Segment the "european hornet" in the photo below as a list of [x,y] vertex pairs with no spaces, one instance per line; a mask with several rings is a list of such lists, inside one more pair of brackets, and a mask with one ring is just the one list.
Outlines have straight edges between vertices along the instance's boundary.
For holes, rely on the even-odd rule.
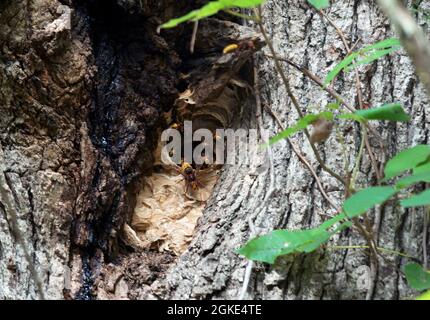
[[171,129],[175,129],[181,131],[182,133],[183,129],[183,125],[181,123],[173,122],[170,126]]
[[195,169],[192,166],[192,165],[186,162],[182,162],[182,163],[181,167],[177,166],[176,169],[184,178],[185,182],[185,194],[187,194],[188,195],[191,190],[195,192],[196,191],[200,188],[201,188],[205,187],[199,181],[197,177],[197,173]]
[[249,39],[245,40],[243,40],[236,44],[231,44],[226,46],[223,50],[223,54],[233,53],[237,53],[241,51],[251,49],[251,50],[255,50],[256,49],[253,40]]

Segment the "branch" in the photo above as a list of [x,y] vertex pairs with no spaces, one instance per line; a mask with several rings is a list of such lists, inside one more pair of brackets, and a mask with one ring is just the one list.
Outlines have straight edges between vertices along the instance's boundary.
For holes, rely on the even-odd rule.
[[[287,138],[288,143],[290,144],[294,152],[301,162],[306,166],[313,176],[321,193],[326,200],[338,213],[342,211],[341,208],[336,205],[330,198],[325,191],[321,181],[317,174],[305,157],[301,153],[299,147],[289,138]],[[266,104],[264,104],[265,107],[276,121],[281,130],[285,130],[287,128],[283,124],[279,117],[271,107]]]
[[428,97],[430,98],[430,44],[425,34],[404,6],[398,0],[377,0],[378,4],[390,19],[398,34],[401,42],[410,57],[416,68],[417,73],[426,88]]
[[[345,36],[341,29],[321,10],[319,10],[318,13],[329,22],[329,23],[336,31],[344,45],[347,55],[352,52],[352,48],[349,46]],[[378,167],[375,156],[372,149],[367,136],[365,134],[364,139],[365,146],[369,154],[373,168],[374,168],[377,179],[379,182],[382,178],[382,175]],[[355,82],[357,96],[359,105],[359,109],[364,109],[363,96],[361,88],[361,83],[359,74],[357,69],[355,67],[354,71],[355,77],[356,84]],[[384,151],[383,146],[381,151]]]
[[[301,72],[306,76],[317,84],[320,88],[324,90],[333,97],[337,101],[346,108],[352,112],[355,112],[356,110],[353,106],[349,105],[343,97],[333,89],[325,85],[321,79],[317,76],[312,73],[307,69],[286,58],[277,57],[278,60],[285,62],[292,66]],[[376,130],[369,123],[365,123],[366,128],[377,138],[382,151],[385,152],[384,142],[382,138]],[[378,180],[382,179],[381,169],[378,170],[376,164],[376,160],[375,156],[373,152],[368,152],[375,170],[376,175]],[[371,150],[371,147],[367,137],[365,141],[367,150]],[[265,56],[273,59],[273,55],[265,54]]]
[[[257,24],[268,46],[273,57],[276,69],[280,75],[288,95],[300,118],[304,118],[304,115],[300,108],[300,106],[297,99],[294,95],[291,88],[290,83],[286,75],[283,70],[273,45],[264,27],[262,19],[262,10],[260,5],[254,11],[257,18]],[[325,171],[345,186],[345,188],[349,188],[348,187],[346,180],[327,166],[321,157],[313,141],[311,140],[309,132],[306,128],[303,130],[309,142],[315,156],[322,169]]]

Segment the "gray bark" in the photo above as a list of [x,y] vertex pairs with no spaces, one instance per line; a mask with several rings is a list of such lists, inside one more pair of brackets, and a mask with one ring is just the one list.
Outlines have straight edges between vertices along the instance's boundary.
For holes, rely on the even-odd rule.
[[[131,217],[137,178],[145,174],[152,160],[153,137],[150,133],[160,120],[157,115],[172,105],[177,93],[178,63],[177,42],[191,30],[184,28],[163,38],[155,35],[155,25],[167,18],[166,8],[187,9],[174,1],[143,2],[159,15],[155,19],[141,1],[116,1],[127,13],[145,16],[145,25],[140,29],[130,22],[134,29],[113,35],[107,31],[94,41],[86,16],[75,15],[77,21],[68,25],[75,6],[71,1],[35,0],[31,1],[1,1],[0,7],[0,174],[4,176],[0,185],[0,299],[39,298],[37,290],[12,223],[12,212],[17,212],[17,222],[41,281],[46,298],[55,299],[78,297],[84,287],[85,297],[93,290],[87,280],[89,272],[112,291],[119,291],[117,297],[127,297],[127,286],[138,287],[129,298],[178,298],[182,299],[237,298],[241,290],[247,261],[234,252],[250,238],[249,219],[253,221],[259,235],[280,228],[296,229],[316,226],[334,213],[318,191],[314,179],[285,142],[273,146],[273,170],[255,176],[256,164],[265,159],[254,158],[253,166],[225,166],[212,196],[195,232],[195,237],[187,251],[174,262],[163,278],[164,268],[154,283],[149,269],[158,264],[170,264],[173,259],[151,253],[123,254],[117,265],[107,263],[103,257],[112,253],[124,222]],[[369,295],[368,287],[360,285],[369,265],[369,258],[365,250],[319,251],[313,254],[280,259],[275,266],[256,264],[245,297],[252,299],[336,299],[363,298]],[[388,157],[409,146],[429,142],[429,108],[425,93],[406,54],[402,52],[376,63],[361,75],[365,101],[371,106],[399,100],[413,117],[411,123],[375,125],[384,139]],[[269,1],[264,5],[266,25],[279,55],[287,57],[322,77],[345,55],[345,50],[334,30],[302,0],[288,1]],[[327,13],[346,34],[351,43],[370,44],[393,35],[389,25],[373,1],[335,1]],[[381,208],[378,245],[422,259],[423,212],[387,206]],[[295,122],[297,117],[271,61],[260,54],[257,59],[263,101],[278,113],[286,127]],[[414,295],[397,269],[383,263],[379,268],[370,297],[376,299],[398,299]],[[304,112],[319,110],[333,100],[301,74],[285,65],[294,90]],[[293,138],[318,172],[329,195],[340,205],[344,192],[335,180],[320,170],[307,141],[300,134]],[[334,134],[320,149],[329,167],[342,172],[344,157]],[[253,97],[247,97],[242,104],[242,117],[236,121],[235,127],[258,128],[257,111]],[[349,123],[341,123],[338,129],[345,137],[348,153],[352,162],[360,141],[358,128]],[[355,104],[354,79],[352,74],[337,78],[335,88]],[[329,245],[366,245],[365,241],[356,232],[348,231],[334,237]],[[360,169],[359,187],[375,181],[367,155]],[[122,52],[122,38],[143,35],[145,30],[149,33],[137,41],[155,44],[143,48],[129,40],[129,52]],[[262,116],[263,126],[273,134],[279,131],[276,121],[264,110]],[[99,124],[109,120],[111,150],[107,153],[103,146],[106,130]],[[163,79],[153,78],[153,60],[163,68]],[[387,259],[398,268],[407,260],[390,254]],[[272,176],[275,190],[267,202],[263,202]],[[386,161],[374,138],[370,140],[381,162]],[[114,276],[118,268],[126,271],[126,277]],[[130,54],[141,51],[145,58]],[[152,84],[141,89],[140,82]],[[422,26],[429,28],[420,14]],[[116,96],[127,97],[118,102]],[[101,274],[100,265],[107,265]],[[99,73],[101,81],[93,80]]]
[[[17,240],[18,232],[22,233],[23,239],[41,281],[46,298],[61,299],[63,294],[70,255],[70,236],[73,210],[78,192],[80,163],[78,148],[80,138],[79,129],[89,94],[84,84],[93,68],[87,64],[87,45],[78,39],[72,39],[70,22],[71,12],[69,7],[53,1],[3,1],[0,5],[1,44],[0,73],[0,173],[7,183],[1,185],[2,195],[0,202],[0,299],[33,299],[39,297],[21,246]],[[17,211],[17,224],[20,231],[14,230],[11,212]]]
[[[312,177],[285,141],[273,147],[275,186],[276,190],[265,206],[261,206],[269,185],[270,175],[251,176],[249,168],[225,167],[212,199],[199,223],[195,238],[187,251],[155,291],[165,287],[169,298],[238,298],[243,282],[247,261],[233,252],[251,237],[247,219],[252,218],[259,233],[263,234],[278,228],[297,229],[316,226],[325,220],[324,215],[334,215],[333,211],[322,197]],[[342,250],[338,251],[325,251],[279,260],[274,266],[258,265],[253,270],[246,297],[250,299],[363,299],[367,296],[376,299],[395,299],[413,296],[399,270],[387,263],[380,263],[376,279],[366,282],[371,274],[368,254],[362,250]],[[418,81],[408,56],[403,52],[379,61],[371,68],[361,68],[361,79],[365,102],[373,107],[388,102],[400,101],[413,117],[411,123],[399,124],[385,123],[375,124],[384,139],[388,158],[411,145],[429,143],[429,107],[423,87]],[[264,8],[266,25],[279,56],[287,57],[323,78],[345,55],[345,48],[333,28],[302,1],[268,1]],[[343,31],[352,44],[361,39],[360,46],[394,36],[389,24],[373,2],[364,1],[333,2],[327,13]],[[379,232],[378,246],[404,252],[423,260],[422,236],[423,232],[423,211],[405,210],[386,206],[380,209],[382,220],[376,228]],[[273,66],[273,62],[260,56],[258,66],[264,101],[279,114],[285,126],[292,125],[298,117]],[[303,112],[317,111],[333,100],[299,72],[285,65],[295,94],[299,99]],[[343,172],[342,150],[334,134],[320,149],[327,164],[337,172]],[[353,155],[357,152],[360,139],[356,126],[339,123],[339,131],[344,135],[350,161],[354,161]],[[336,80],[335,88],[356,105],[353,72]],[[343,191],[337,182],[325,172],[318,172],[329,195],[341,206]],[[355,232],[348,231],[330,240],[330,245],[365,245],[365,241]],[[371,170],[370,159],[366,156],[360,169],[358,187],[364,187],[370,182],[375,182],[375,176],[368,174]],[[293,139],[302,149],[315,168],[319,167],[303,134]],[[265,111],[263,117],[264,125],[273,135],[280,130],[271,116]],[[388,255],[388,261],[399,268],[406,260],[394,255]],[[385,161],[375,139],[370,140],[381,163]],[[245,106],[255,116],[253,104]],[[420,20],[424,28],[428,29],[428,24]],[[370,216],[374,219],[375,211]]]

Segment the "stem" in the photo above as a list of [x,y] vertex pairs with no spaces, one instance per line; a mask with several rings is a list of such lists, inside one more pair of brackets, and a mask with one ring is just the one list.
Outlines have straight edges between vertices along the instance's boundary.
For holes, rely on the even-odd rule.
[[[293,93],[288,79],[282,68],[272,43],[268,36],[263,24],[262,19],[262,11],[261,6],[254,10],[257,19],[257,23],[262,34],[272,54],[276,69],[280,75],[288,95],[292,102],[300,118],[303,118],[304,115],[296,98]],[[328,173],[340,182],[346,187],[348,187],[346,180],[327,166],[322,159],[314,143],[311,141],[309,132],[307,129],[303,129],[306,136],[315,155],[316,159],[319,163],[322,169]]]
[[223,11],[231,15],[242,18],[242,19],[251,20],[257,22],[258,22],[258,17],[252,16],[251,16],[244,14],[228,9],[224,9]]
[[[329,22],[329,23],[336,31],[344,45],[347,52],[346,53],[348,56],[352,52],[352,48],[349,45],[344,34],[340,28],[321,10],[318,10],[319,14]],[[379,169],[372,149],[367,136],[365,138],[365,145],[370,157],[372,165],[378,180],[379,181],[382,177]],[[357,69],[354,69],[355,77],[355,82],[357,96],[359,105],[359,109],[364,109],[363,96],[361,88],[361,83],[358,71]],[[382,143],[381,145],[384,153],[384,149]]]
[[[342,105],[350,111],[355,113],[356,109],[352,106],[346,102],[346,99],[333,89],[328,87],[324,85],[323,81],[319,77],[315,75],[305,68],[297,64],[289,59],[282,57],[278,57],[278,60],[285,62],[292,66],[301,72],[313,81],[321,88],[329,94],[335,99]],[[368,129],[379,141],[382,149],[384,149],[382,137],[379,134],[369,123],[366,123],[366,126]],[[264,55],[268,57],[273,59],[273,56],[266,54]]]
[[425,212],[424,213],[424,217],[423,236],[422,242],[423,250],[423,265],[426,270],[428,267],[427,247],[427,242],[428,236],[427,238],[429,222],[430,218],[430,206],[428,207],[427,207]]
[[[324,189],[321,181],[317,174],[305,157],[301,154],[299,147],[289,138],[287,138],[288,143],[290,144],[294,152],[302,163],[306,166],[313,176],[321,193],[328,203],[334,208],[336,212],[341,212],[341,208],[336,205],[329,197]],[[269,106],[265,104],[264,106],[265,106],[272,116],[276,121],[281,129],[281,130],[285,130],[286,129],[284,125],[282,123],[279,117]]]
[[194,22],[193,30],[190,45],[190,53],[192,54],[194,53],[194,49],[197,36],[198,27],[199,23],[198,20]]
[[[371,247],[371,251],[374,255],[374,259],[371,259],[371,263],[372,285],[369,289],[366,296],[366,300],[370,300],[373,295],[376,284],[378,265],[378,251],[376,247],[377,238],[375,242],[375,240],[371,233],[367,233],[357,220],[355,220],[357,226],[364,236],[366,236]],[[367,134],[364,131],[366,126],[362,126],[363,130],[363,138],[358,157],[358,162],[356,165],[356,169],[358,170],[360,161],[361,162],[364,146],[365,146],[370,156],[372,166],[379,181],[381,176],[372,148],[368,140]],[[351,54],[351,49],[347,42],[345,37],[341,29],[337,27],[335,23],[327,16],[326,16],[321,9],[319,12],[335,29],[344,44],[347,54]],[[358,101],[359,105],[359,110],[364,108],[360,77],[357,69],[355,69],[355,82]],[[352,180],[351,185],[354,186],[356,177],[353,176],[351,180]],[[382,152],[384,152],[383,144],[380,141]],[[376,220],[381,219],[378,216]],[[357,175],[358,171],[355,172]]]
[[343,157],[344,159],[344,168],[345,176],[348,177],[349,175],[349,168],[350,164],[348,151],[347,150],[345,141],[343,136],[337,126],[336,128],[336,135],[339,142],[341,144]]
[[362,137],[360,147],[355,161],[355,165],[351,179],[350,186],[351,189],[355,189],[355,183],[358,175],[361,162],[363,157],[366,138],[367,136],[367,131],[365,125],[364,125],[360,123],[360,125],[362,129]]
[[[340,250],[359,249],[369,249],[369,246],[363,245],[354,245],[352,246],[326,246],[326,249],[336,250]],[[411,256],[401,252],[394,250],[384,248],[380,247],[375,248],[381,252],[385,252],[408,258],[415,259],[415,258]]]
[[372,234],[367,232],[367,231],[359,221],[357,217],[356,217],[352,219],[353,222],[355,227],[357,228],[359,233],[365,238],[368,243],[369,248],[371,251],[373,259],[371,259],[372,263],[376,264],[377,266],[378,256],[378,252],[375,240],[372,236]]

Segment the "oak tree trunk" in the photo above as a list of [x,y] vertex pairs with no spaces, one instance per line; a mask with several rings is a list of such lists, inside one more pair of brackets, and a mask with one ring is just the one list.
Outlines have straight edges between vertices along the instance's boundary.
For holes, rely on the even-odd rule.
[[[154,252],[137,252],[123,242],[123,225],[130,221],[141,180],[151,171],[157,138],[156,129],[166,125],[162,114],[172,108],[177,97],[188,85],[181,77],[183,72],[207,66],[227,43],[201,43],[215,48],[189,54],[189,42],[192,26],[188,23],[157,35],[156,28],[160,23],[198,7],[202,2],[119,0],[40,0],[18,1],[5,0],[0,3],[0,176],[0,299],[40,299],[40,292],[19,240],[23,240],[38,275],[45,299],[71,299],[110,298],[96,288],[112,292],[116,298],[234,299],[240,296],[248,262],[234,251],[252,236],[281,228],[295,229],[316,226],[334,213],[317,188],[314,178],[294,154],[286,141],[272,147],[272,163],[264,173],[256,175],[254,166],[225,166],[188,249],[180,258]],[[367,250],[320,250],[315,253],[280,259],[274,266],[255,264],[244,297],[252,299],[397,299],[413,296],[399,270],[405,259],[397,255],[390,255],[372,271]],[[425,93],[406,54],[401,52],[361,69],[361,86],[366,104],[374,106],[399,100],[413,117],[411,122],[398,124],[386,123],[374,124],[384,140],[386,156],[374,136],[370,140],[380,163],[410,145],[429,143],[429,108]],[[279,56],[288,58],[323,78],[346,53],[343,43],[332,27],[302,0],[284,1],[268,0],[264,6],[265,25]],[[404,210],[388,205],[377,209],[369,215],[378,234],[378,246],[402,252],[424,261],[424,223],[422,210]],[[333,1],[327,13],[344,33],[349,43],[361,46],[394,36],[390,26],[373,1]],[[271,60],[259,52],[255,59],[263,103],[277,112],[286,127],[298,119]],[[336,136],[343,135],[351,164],[360,144],[359,128],[346,121],[319,149],[327,165],[337,172],[344,172],[344,154]],[[302,74],[285,64],[285,69],[304,112],[319,110],[334,100]],[[340,205],[345,192],[337,181],[320,169],[304,136],[298,133],[293,139],[317,171],[329,196]],[[234,127],[258,128],[260,114],[252,94],[242,99],[240,116],[233,123]],[[337,77],[335,89],[357,106],[354,73]],[[331,246],[366,245],[365,240],[354,231],[345,231],[330,242]],[[361,166],[357,184],[363,186],[376,181],[367,154]],[[263,127],[273,135],[281,129],[264,107],[261,117]],[[212,20],[203,29],[221,35],[228,33],[227,27]],[[252,64],[248,61],[241,79],[253,84]],[[416,17],[427,31],[428,25],[420,14]],[[251,234],[250,221],[255,227],[255,234]],[[264,201],[266,194],[272,191],[269,199]]]

